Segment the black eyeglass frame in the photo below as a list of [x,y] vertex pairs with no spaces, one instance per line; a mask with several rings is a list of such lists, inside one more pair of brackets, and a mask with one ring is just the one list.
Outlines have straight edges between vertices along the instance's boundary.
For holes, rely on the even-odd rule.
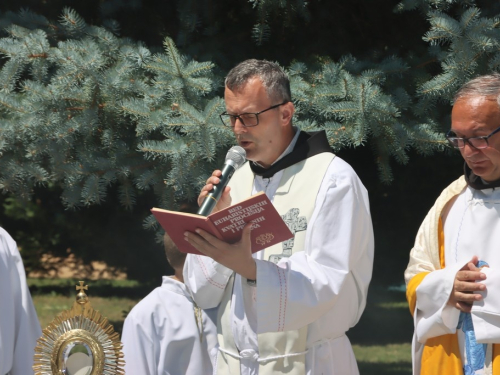
[[[243,113],[236,115],[229,114],[226,112],[221,113],[219,116],[224,126],[233,128],[236,125],[232,125],[233,121],[230,119],[234,119],[234,124],[236,123],[236,119],[239,119],[243,127],[253,127],[258,125],[259,123],[259,115],[265,112],[279,107],[291,101],[287,100],[282,103],[275,105],[272,106],[259,112],[253,113],[249,112],[247,113]],[[245,116],[243,115],[255,115],[257,123],[253,125],[246,125],[243,120],[241,116]],[[230,121],[230,124],[228,125],[224,122],[223,116],[225,116],[229,117]]]
[[[493,132],[486,136],[474,137],[464,138],[466,137],[457,137],[454,131],[453,130],[449,130],[445,136],[449,143],[455,148],[462,149],[465,147],[465,143],[468,143],[472,148],[479,149],[484,149],[488,147],[489,147],[488,139],[495,134],[499,132],[500,132],[500,127],[496,129]],[[472,139],[480,139],[484,140],[486,145],[483,147],[478,147],[473,145],[470,141]],[[463,146],[462,147],[458,146],[458,142],[456,147],[455,144],[454,146],[452,139],[458,140],[462,140],[463,144]]]

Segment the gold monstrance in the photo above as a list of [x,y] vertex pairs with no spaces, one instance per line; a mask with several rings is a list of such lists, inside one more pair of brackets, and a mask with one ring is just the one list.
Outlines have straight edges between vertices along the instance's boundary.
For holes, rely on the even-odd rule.
[[35,350],[33,369],[36,375],[124,375],[123,367],[124,363],[119,336],[107,319],[91,307],[89,299],[83,290],[88,290],[88,286],[84,286],[84,281],[79,281],[80,285],[75,287],[79,292],[71,309],[61,312],[43,331],[43,335],[38,341]]

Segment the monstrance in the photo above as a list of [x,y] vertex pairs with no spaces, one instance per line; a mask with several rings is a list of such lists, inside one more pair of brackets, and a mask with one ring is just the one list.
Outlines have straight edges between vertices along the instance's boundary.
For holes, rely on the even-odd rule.
[[84,285],[82,280],[76,288],[79,292],[71,309],[61,312],[43,331],[43,335],[37,342],[34,358],[34,375],[124,375],[123,367],[124,363],[119,336],[114,330],[108,319],[92,308],[89,299],[83,290],[88,290],[88,285]]

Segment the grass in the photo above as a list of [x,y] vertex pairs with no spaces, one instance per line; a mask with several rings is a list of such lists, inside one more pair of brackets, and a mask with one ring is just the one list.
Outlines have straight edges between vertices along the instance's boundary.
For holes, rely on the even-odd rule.
[[382,375],[386,374],[393,375],[412,375],[411,358],[411,342],[413,331],[413,321],[409,311],[404,292],[399,290],[390,290],[381,287],[371,286],[369,291],[366,309],[358,324],[352,329],[347,334],[353,345],[353,349],[356,357],[361,375]]
[[[411,375],[411,339],[413,331],[413,322],[405,299],[404,292],[380,287],[372,286],[369,291],[366,309],[359,323],[348,332],[358,364],[361,375]],[[122,280],[89,281],[88,293],[92,307],[107,317],[117,332],[121,333],[123,322],[130,309],[153,289],[157,285],[142,285],[134,281]],[[62,310],[70,309],[75,299],[78,280],[64,279],[27,279],[42,328],[46,327]]]
[[[124,280],[97,280],[99,281],[88,281],[89,289],[85,292],[88,294],[92,307],[97,310],[104,316],[106,316],[117,332],[121,334],[124,319],[133,306],[137,303],[152,290],[155,286],[142,285],[134,281]],[[79,285],[78,280],[74,279],[33,279],[29,278],[28,283],[41,326],[45,328],[59,313],[72,307],[77,293],[75,285]]]
[[396,344],[378,345],[364,346],[353,344],[353,349],[359,366],[360,374],[381,375],[385,374],[412,375],[411,361],[411,343],[406,343],[402,344]]
[[[139,300],[126,298],[112,297],[92,297],[90,300],[92,307],[100,312],[103,316],[107,317],[109,321],[114,327],[117,332],[121,333],[125,316],[130,310]],[[72,307],[75,298],[57,295],[35,295],[33,299],[41,326],[45,328],[59,313]]]

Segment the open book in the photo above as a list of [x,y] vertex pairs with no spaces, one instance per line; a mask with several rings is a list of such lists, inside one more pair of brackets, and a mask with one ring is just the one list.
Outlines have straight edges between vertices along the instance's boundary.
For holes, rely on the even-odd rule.
[[252,243],[252,252],[256,252],[294,237],[292,233],[265,193],[261,192],[247,199],[225,209],[214,213],[206,217],[194,214],[164,210],[152,207],[151,211],[160,224],[180,250],[185,253],[202,254],[184,240],[184,233],[188,231],[194,233],[196,228],[200,228],[222,240],[229,243],[234,243],[240,240],[243,227],[251,221],[254,225],[251,233]]

